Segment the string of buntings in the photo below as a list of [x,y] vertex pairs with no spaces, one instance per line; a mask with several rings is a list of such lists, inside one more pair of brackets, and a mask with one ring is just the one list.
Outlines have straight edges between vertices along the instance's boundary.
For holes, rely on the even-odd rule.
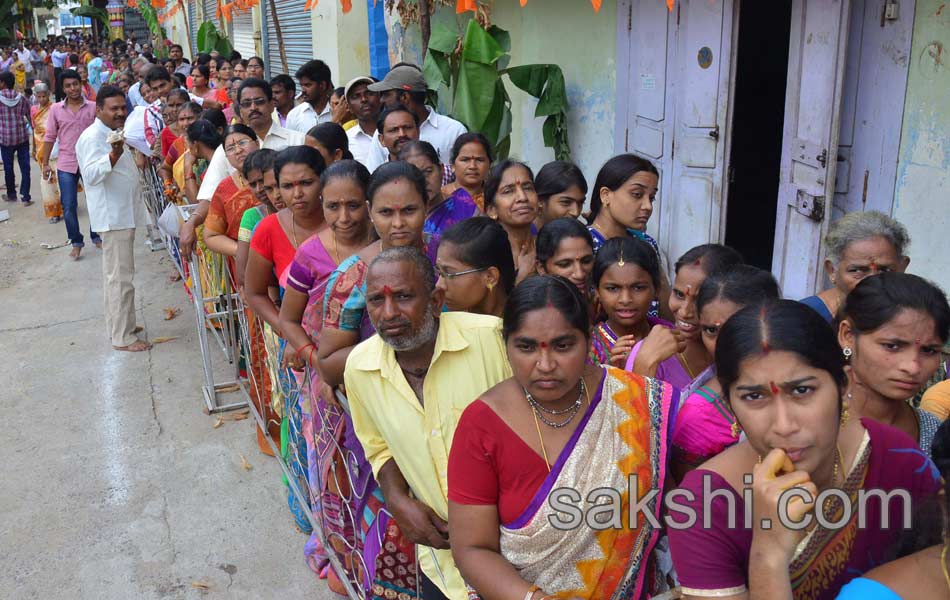
[[[224,21],[232,21],[233,11],[244,12],[251,10],[254,6],[258,5],[260,0],[233,0],[229,2],[219,1],[216,16]],[[477,12],[477,0],[457,0],[456,7],[456,12],[460,14],[468,11]],[[164,22],[181,10],[182,6],[180,2],[159,17],[159,22]],[[352,8],[352,0],[340,0],[343,14],[349,13]],[[150,0],[151,6],[157,10],[166,8],[166,0]],[[314,10],[318,4],[319,0],[306,0],[305,10]],[[602,5],[602,0],[590,0],[595,12],[599,12]],[[676,0],[665,0],[668,10],[672,11]],[[138,0],[128,0],[129,7],[136,8]],[[527,4],[528,0],[518,0],[523,8]]]
[[[477,4],[476,0],[457,0],[456,8],[456,12],[460,14],[468,11],[477,12]],[[595,12],[599,12],[602,4],[602,0],[591,0],[592,6]],[[672,11],[674,6],[675,0],[665,0],[669,11]],[[528,0],[519,0],[521,6],[523,7],[527,4]],[[315,5],[317,0],[312,0]]]

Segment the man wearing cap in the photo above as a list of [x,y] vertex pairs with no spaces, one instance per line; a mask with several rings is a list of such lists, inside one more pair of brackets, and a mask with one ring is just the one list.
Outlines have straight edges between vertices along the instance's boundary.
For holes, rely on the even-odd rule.
[[286,128],[305,134],[317,124],[332,121],[332,115],[329,100],[334,88],[332,82],[331,72],[328,66],[321,60],[314,59],[308,62],[298,69],[295,74],[300,84],[302,95],[304,101],[292,109],[287,115]]
[[[467,131],[463,124],[456,120],[440,114],[425,105],[427,86],[420,68],[410,65],[402,65],[392,69],[381,82],[369,85],[368,90],[379,93],[382,104],[388,107],[403,105],[410,109],[416,116],[419,122],[419,139],[430,143],[436,149],[443,164],[451,164],[451,152],[456,138]],[[376,144],[375,153],[384,154],[385,150]],[[380,164],[388,160],[388,156],[383,156],[382,160],[376,159]]]
[[368,86],[376,82],[369,77],[361,76],[350,81],[345,87],[344,96],[350,108],[351,112],[357,120],[357,125],[348,129],[347,131],[349,150],[355,159],[366,166],[374,146],[378,146],[376,127],[380,111],[380,101],[379,94],[369,90]]

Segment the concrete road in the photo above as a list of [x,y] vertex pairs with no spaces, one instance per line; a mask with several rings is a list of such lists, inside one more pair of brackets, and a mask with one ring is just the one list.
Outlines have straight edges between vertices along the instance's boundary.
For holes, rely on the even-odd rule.
[[[138,354],[112,351],[103,323],[101,253],[88,241],[80,262],[68,260],[69,246],[47,251],[40,244],[65,241],[65,225],[47,223],[39,196],[38,169],[33,163],[33,207],[0,201],[0,210],[10,209],[11,219],[0,224],[0,412],[0,598],[86,599],[175,598],[337,598],[305,566],[302,550],[306,537],[295,529],[277,464],[257,450],[253,421],[228,422],[214,430],[215,418],[203,414],[200,361],[193,314],[181,284],[167,280],[173,269],[166,253],[147,250],[141,230],[136,244],[136,300],[138,319],[148,337],[171,336],[178,338]],[[165,321],[165,307],[182,309],[179,317]],[[81,200],[81,224],[88,237],[84,205]],[[253,468],[242,467],[242,455]]]

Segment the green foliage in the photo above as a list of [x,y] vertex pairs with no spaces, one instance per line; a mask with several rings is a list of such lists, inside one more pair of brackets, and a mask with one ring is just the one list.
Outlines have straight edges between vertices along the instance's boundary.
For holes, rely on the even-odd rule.
[[424,73],[429,87],[435,89],[445,85],[451,95],[449,102],[451,114],[473,131],[481,132],[492,142],[499,156],[506,157],[510,148],[511,120],[511,100],[504,82],[504,75],[517,87],[538,100],[535,117],[544,117],[543,136],[545,146],[553,148],[557,159],[570,160],[570,150],[567,129],[567,115],[568,107],[564,77],[559,65],[541,64],[509,67],[511,40],[510,33],[494,25],[485,30],[472,18],[462,35],[441,24],[433,27],[424,63]]
[[103,23],[107,31],[110,25],[110,21],[107,10],[89,5],[82,5],[70,9],[70,13],[76,16],[87,17],[98,20]]
[[158,40],[158,44],[156,44],[154,49],[160,57],[164,54],[164,40],[167,38],[166,33],[158,20],[158,16],[155,9],[152,6],[150,0],[138,0],[137,6],[152,35]]
[[208,53],[215,49],[224,57],[230,56],[233,47],[227,37],[218,31],[213,22],[206,20],[200,27],[197,33],[197,51],[203,53]]
[[20,16],[13,14],[16,6],[15,0],[0,0],[0,40],[7,42],[15,39],[15,32],[20,24]]

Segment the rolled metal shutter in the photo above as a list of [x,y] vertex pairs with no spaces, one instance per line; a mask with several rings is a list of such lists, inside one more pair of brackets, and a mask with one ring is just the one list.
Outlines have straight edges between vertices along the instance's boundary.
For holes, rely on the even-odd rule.
[[201,22],[198,13],[195,2],[187,2],[187,14],[189,29],[189,33],[191,40],[191,48],[195,55],[191,57],[193,63],[198,53],[197,40],[197,32]]
[[306,10],[306,0],[263,0],[260,5],[264,21],[266,22],[266,36],[267,74],[268,78],[284,72],[280,56],[280,50],[275,26],[271,17],[271,2],[275,3],[282,35],[287,62],[287,74],[293,76],[298,68],[313,58],[313,37],[311,17],[311,11]]
[[248,59],[256,54],[254,39],[253,22],[253,15],[250,9],[243,12],[235,11],[232,15],[232,34],[231,39],[233,47],[241,54],[243,59]]
[[[218,4],[217,0],[201,0],[201,10],[202,8],[201,20],[198,25],[200,28],[200,24],[204,22],[211,21],[220,33],[222,30],[221,23],[217,16],[217,12]],[[225,26],[224,32],[227,31]]]

